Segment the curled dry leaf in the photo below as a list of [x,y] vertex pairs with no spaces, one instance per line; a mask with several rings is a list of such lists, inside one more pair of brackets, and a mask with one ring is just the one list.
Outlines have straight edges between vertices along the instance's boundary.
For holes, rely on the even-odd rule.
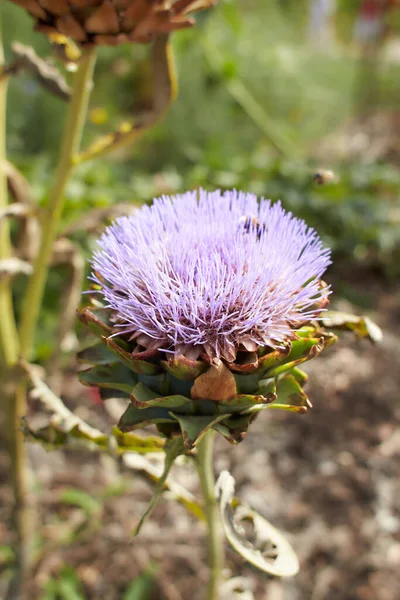
[[226,581],[224,581],[221,587],[221,596],[223,600],[255,600],[253,589],[254,586],[252,581],[248,577],[238,576],[239,577],[234,577]]
[[368,316],[359,316],[339,311],[329,311],[325,312],[321,321],[324,327],[332,329],[348,330],[354,332],[357,337],[362,338],[366,337],[375,343],[380,343],[384,337],[382,331]]
[[299,563],[296,555],[290,545],[278,530],[252,509],[240,503],[234,496],[235,481],[228,471],[223,471],[220,475],[216,484],[216,494],[219,499],[220,512],[225,534],[230,544],[243,558],[262,571],[275,576],[284,577],[296,575],[299,570]]

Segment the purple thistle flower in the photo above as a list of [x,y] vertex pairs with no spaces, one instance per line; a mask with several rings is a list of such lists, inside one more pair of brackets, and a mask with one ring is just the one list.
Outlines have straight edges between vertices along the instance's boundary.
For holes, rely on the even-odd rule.
[[100,250],[94,253],[92,279],[99,285],[107,306],[115,311],[118,330],[131,335],[141,347],[152,349],[158,348],[196,358],[204,351],[210,356],[234,361],[239,350],[253,351],[261,346],[278,347],[296,337],[295,330],[318,316],[330,293],[329,288],[321,286],[320,278],[330,263],[330,251],[324,247],[315,231],[283,209],[281,204],[262,199],[259,203],[255,195],[235,191],[219,192],[194,191],[172,197],[163,197],[155,200],[152,206],[144,206],[132,215],[120,218],[106,229],[99,241]]

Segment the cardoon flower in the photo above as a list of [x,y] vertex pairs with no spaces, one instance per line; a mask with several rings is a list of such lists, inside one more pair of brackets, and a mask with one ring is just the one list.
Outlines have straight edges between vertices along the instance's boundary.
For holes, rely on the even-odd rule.
[[82,352],[81,359],[104,365],[110,361],[111,367],[97,366],[81,373],[82,383],[101,386],[104,398],[112,396],[111,388],[130,397],[131,404],[119,423],[127,431],[154,421],[163,433],[174,433],[179,425],[188,449],[193,446],[206,429],[213,426],[232,442],[239,442],[255,414],[269,405],[304,412],[310,404],[302,389],[306,376],[295,366],[320,352],[335,337],[321,330],[316,320],[328,302],[329,288],[320,280],[330,261],[330,251],[324,248],[315,231],[283,209],[281,205],[240,192],[212,193],[202,191],[158,199],[127,217],[121,217],[105,231],[99,242],[100,249],[94,254],[92,279],[95,283],[94,308],[81,311],[80,318],[101,333],[109,355],[100,347]]
[[181,196],[156,200],[152,207],[145,207],[133,216],[123,217],[106,230],[99,243],[101,250],[94,255],[95,281],[100,284],[104,298],[120,323],[115,326],[147,349],[160,349],[194,358],[205,352],[212,358],[234,361],[239,350],[256,351],[260,346],[280,347],[295,336],[295,329],[315,318],[321,312],[318,303],[327,299],[328,289],[320,287],[320,278],[329,263],[329,251],[323,248],[318,236],[302,222],[284,211],[280,204],[273,205],[263,199],[259,206],[254,195],[231,192],[225,194],[201,192],[198,200],[196,192],[189,192]]
[[60,33],[72,39],[79,44],[115,45],[123,43],[136,42],[141,43],[151,41],[157,35],[192,26],[195,22],[189,13],[209,7],[215,4],[215,0],[10,0],[16,4],[26,9],[36,20],[36,30],[49,34]]

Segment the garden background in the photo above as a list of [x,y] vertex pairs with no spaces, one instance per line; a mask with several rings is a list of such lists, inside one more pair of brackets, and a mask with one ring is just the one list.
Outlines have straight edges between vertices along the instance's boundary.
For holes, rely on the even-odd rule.
[[[340,0],[321,41],[308,33],[310,3],[303,0],[227,0],[197,17],[198,27],[173,35],[180,95],[162,122],[134,145],[77,169],[68,188],[60,233],[67,232],[86,259],[91,255],[97,237],[118,204],[139,205],[155,197],[197,187],[239,188],[276,200],[315,227],[333,251],[333,264],[326,278],[333,286],[333,304],[343,310],[371,316],[384,329],[384,340],[379,346],[349,338],[311,365],[308,391],[315,408],[304,416],[261,414],[248,438],[236,450],[217,440],[216,471],[228,468],[236,478],[239,495],[287,535],[301,560],[300,575],[280,582],[255,573],[233,551],[227,558],[232,573],[245,577],[257,600],[397,600],[400,583],[400,430],[399,426],[400,320],[400,9],[392,11],[386,32],[370,57],[353,37],[360,2]],[[22,598],[32,599],[181,600],[201,598],[206,575],[203,527],[190,513],[165,497],[137,539],[130,535],[153,490],[139,462],[132,468],[90,450],[44,450],[40,445],[29,444],[33,486],[39,511],[35,518],[36,566]],[[11,79],[8,104],[8,159],[29,181],[29,198],[44,205],[63,125],[65,105],[27,72]],[[150,48],[136,45],[100,49],[89,115],[88,137],[93,139],[125,117],[128,121],[151,105]],[[107,430],[115,421],[93,394],[77,382],[75,353],[86,337],[77,324],[67,347],[54,349],[60,303],[73,281],[74,263],[67,260],[51,269],[35,352],[37,362],[52,366],[54,383],[68,406],[91,424]],[[30,45],[44,58],[52,53],[48,41],[32,29],[32,20],[19,8],[4,1],[0,6],[7,60],[11,60],[14,41]],[[8,460],[0,439],[0,598],[7,585],[12,561],[10,519],[11,493],[7,483]],[[195,493],[197,483],[184,461],[174,468],[173,478]],[[13,285],[17,305],[27,278],[20,274]],[[43,419],[39,404],[31,401],[32,418]],[[331,169],[323,185],[314,174]]]

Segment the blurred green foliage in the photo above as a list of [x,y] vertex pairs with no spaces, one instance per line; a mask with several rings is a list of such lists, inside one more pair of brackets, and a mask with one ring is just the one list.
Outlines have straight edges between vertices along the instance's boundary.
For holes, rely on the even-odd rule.
[[[373,268],[391,280],[400,274],[400,172],[397,164],[358,162],[323,165],[337,172],[338,182],[319,187],[312,181],[315,151],[321,141],[357,114],[356,96],[359,61],[350,42],[358,4],[355,0],[340,0],[336,17],[337,44],[333,52],[313,52],[307,39],[307,0],[221,0],[217,8],[200,14],[197,28],[176,34],[173,41],[176,54],[180,86],[179,97],[164,121],[136,145],[93,163],[83,164],[76,172],[68,189],[63,221],[63,228],[91,209],[121,202],[146,202],[163,193],[174,193],[199,186],[244,189],[275,200],[280,198],[286,207],[315,227],[333,249],[336,262],[348,269]],[[8,156],[27,177],[39,204],[45,204],[63,125],[65,104],[45,91],[27,74],[13,79],[10,86],[8,114]],[[151,105],[151,67],[148,46],[138,45],[100,49],[96,72],[96,85],[91,102],[91,119],[84,139],[89,141]],[[11,43],[15,40],[32,45],[41,56],[51,55],[49,44],[44,37],[32,31],[32,21],[21,9],[6,2],[2,7],[7,57],[11,56]],[[382,63],[377,74],[380,91],[376,110],[391,111],[397,110],[399,96],[400,62]],[[57,319],[55,310],[63,285],[65,274],[62,268],[52,270],[42,316],[43,331],[52,330]],[[89,256],[93,241],[83,232],[73,235]],[[41,340],[43,356],[49,348],[46,333]]]
[[[61,570],[58,578],[50,578],[46,583],[40,600],[86,600],[86,595],[77,573],[72,567],[65,565]],[[153,588],[155,583],[156,569],[153,565],[149,565],[149,567],[129,584],[121,596],[121,600],[149,600]]]
[[82,586],[74,569],[65,565],[61,571],[59,577],[56,579],[49,579],[45,585],[41,600],[85,600],[85,597]]

